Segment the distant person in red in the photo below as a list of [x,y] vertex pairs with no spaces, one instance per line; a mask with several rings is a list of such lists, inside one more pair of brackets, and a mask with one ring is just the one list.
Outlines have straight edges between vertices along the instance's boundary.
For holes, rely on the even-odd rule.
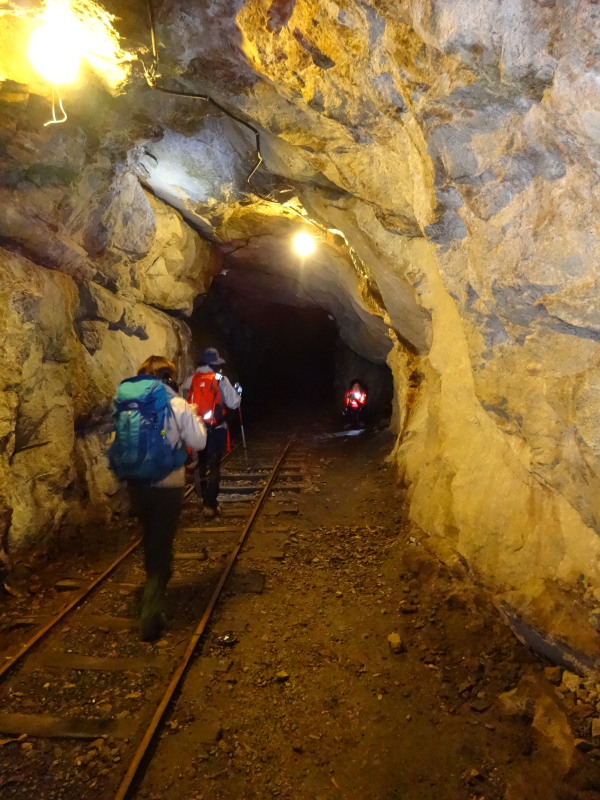
[[350,383],[349,390],[345,393],[344,400],[344,417],[346,421],[345,429],[360,429],[365,428],[365,409],[367,401],[367,387],[358,379],[353,379]]

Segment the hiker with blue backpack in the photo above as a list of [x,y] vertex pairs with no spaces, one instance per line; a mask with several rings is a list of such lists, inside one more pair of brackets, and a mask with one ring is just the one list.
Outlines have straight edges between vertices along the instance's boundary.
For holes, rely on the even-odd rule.
[[140,367],[136,376],[125,380],[119,386],[114,400],[115,438],[109,452],[109,463],[118,478],[127,482],[133,509],[142,522],[144,559],[146,572],[140,623],[141,638],[149,642],[159,637],[166,624],[165,609],[165,592],[171,573],[174,538],[182,509],[185,481],[185,465],[189,449],[200,451],[206,446],[206,430],[194,407],[179,396],[175,381],[176,369],[173,362],[163,356],[150,356]]

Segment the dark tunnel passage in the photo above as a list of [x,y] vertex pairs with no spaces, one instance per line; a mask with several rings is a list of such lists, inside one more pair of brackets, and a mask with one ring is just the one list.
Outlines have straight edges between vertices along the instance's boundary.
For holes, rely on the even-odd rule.
[[372,422],[386,420],[390,416],[393,387],[391,372],[387,366],[375,364],[359,356],[344,344],[340,337],[337,323],[332,314],[317,306],[295,306],[278,302],[276,296],[266,297],[262,300],[231,290],[231,281],[226,284],[217,277],[190,320],[194,356],[210,344],[215,344],[227,360],[224,371],[232,381],[239,381],[243,388],[244,414],[249,420],[264,422],[281,415],[298,419],[312,418],[326,420],[334,427],[340,423],[344,392],[352,378],[359,377],[369,385],[370,396],[368,420]]

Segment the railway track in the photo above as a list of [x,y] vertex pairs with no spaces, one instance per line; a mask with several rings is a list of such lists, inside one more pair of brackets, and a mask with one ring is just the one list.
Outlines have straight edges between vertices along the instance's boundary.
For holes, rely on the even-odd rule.
[[[245,541],[259,521],[273,533],[281,519],[298,512],[294,500],[303,485],[303,472],[297,454],[291,455],[292,440],[270,439],[246,453],[238,448],[224,465],[220,501],[223,513],[214,520],[203,521],[193,492],[186,503],[175,545],[173,577],[168,588],[169,632],[159,643],[139,642],[137,612],[144,577],[143,562],[137,540],[48,623],[41,627],[1,669],[0,740],[0,793],[8,798],[39,796],[51,800],[84,799],[88,797],[125,800],[130,794],[192,659],[200,652],[204,633]],[[89,781],[90,758],[95,768]]]
[[[63,606],[41,623],[38,628],[17,650],[14,654],[6,659],[0,666],[0,680],[20,662],[32,648],[48,634],[75,608],[79,605],[135,550],[140,546],[142,539],[138,537],[132,542],[103,570],[86,585],[76,591],[75,595]],[[192,482],[185,489],[185,501],[189,501],[194,489]],[[237,450],[239,444],[233,447],[231,451],[224,456],[223,463]]]

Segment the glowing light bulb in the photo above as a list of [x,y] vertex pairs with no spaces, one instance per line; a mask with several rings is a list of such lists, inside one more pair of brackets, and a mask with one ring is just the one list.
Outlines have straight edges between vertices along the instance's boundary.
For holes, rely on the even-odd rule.
[[294,247],[296,251],[300,256],[305,257],[310,255],[316,250],[316,242],[314,237],[305,232],[299,232],[294,239]]
[[57,85],[71,83],[77,79],[83,55],[82,42],[84,29],[81,23],[68,4],[57,0],[48,0],[41,25],[35,30],[30,40],[29,55],[34,68],[40,75],[51,83]]

